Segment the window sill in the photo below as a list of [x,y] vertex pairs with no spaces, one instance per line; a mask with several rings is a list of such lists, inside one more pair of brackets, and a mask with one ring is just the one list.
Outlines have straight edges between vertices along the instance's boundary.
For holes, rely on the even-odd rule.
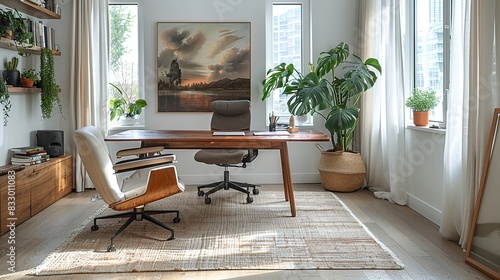
[[412,124],[407,124],[406,127],[406,129],[421,131],[431,133],[442,134],[442,135],[446,134],[446,129],[437,128],[433,128],[427,127],[416,126]]
[[145,129],[145,125],[141,124],[135,124],[137,125],[123,126],[119,125],[115,126],[111,126],[108,128],[108,132],[115,132],[115,133],[128,130],[141,130]]

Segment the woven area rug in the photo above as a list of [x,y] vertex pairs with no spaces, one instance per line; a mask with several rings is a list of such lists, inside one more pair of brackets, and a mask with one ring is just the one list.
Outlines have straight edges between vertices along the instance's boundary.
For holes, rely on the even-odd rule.
[[[332,192],[295,192],[297,216],[291,218],[289,204],[285,201],[283,192],[273,192],[262,189],[260,194],[254,196],[254,202],[250,204],[244,203],[246,195],[230,191],[220,192],[212,196],[212,204],[208,205],[193,191],[188,191],[148,205],[145,210],[164,209],[180,209],[181,223],[173,224],[173,215],[159,215],[155,217],[175,228],[175,240],[167,241],[168,232],[149,222],[133,222],[115,241],[117,252],[106,252],[111,237],[124,220],[99,220],[99,231],[90,231],[90,223],[74,232],[61,247],[49,255],[33,273],[40,275],[92,273],[170,271],[250,269],[276,270],[281,269],[401,269],[403,265],[381,242],[377,241],[369,231]],[[101,214],[108,214],[114,212],[106,207]]]

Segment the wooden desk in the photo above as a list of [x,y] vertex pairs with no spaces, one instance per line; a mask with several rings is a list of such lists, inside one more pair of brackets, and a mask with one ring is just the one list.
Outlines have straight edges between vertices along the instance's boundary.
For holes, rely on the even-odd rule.
[[210,130],[199,131],[185,130],[128,130],[106,137],[105,141],[141,141],[141,147],[158,146],[164,146],[165,149],[224,149],[228,148],[243,149],[276,149],[280,151],[283,182],[284,186],[285,200],[290,202],[291,213],[294,218],[296,213],[288,152],[287,142],[317,142],[330,141],[329,137],[322,133],[310,130],[302,131],[284,136],[267,135],[261,136],[257,136],[251,131],[245,132],[245,136],[213,136]]

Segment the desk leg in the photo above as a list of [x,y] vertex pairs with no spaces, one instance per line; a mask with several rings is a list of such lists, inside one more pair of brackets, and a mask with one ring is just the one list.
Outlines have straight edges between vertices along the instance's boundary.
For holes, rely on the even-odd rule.
[[290,206],[292,217],[296,217],[296,212],[294,199],[293,186],[291,178],[291,174],[287,144],[285,141],[281,143],[280,150],[281,163],[283,180],[285,196],[285,199],[290,202]]

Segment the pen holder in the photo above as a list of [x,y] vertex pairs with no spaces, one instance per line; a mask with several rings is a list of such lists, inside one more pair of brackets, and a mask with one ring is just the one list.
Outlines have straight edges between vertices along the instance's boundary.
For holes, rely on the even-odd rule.
[[269,124],[269,131],[272,132],[276,131],[276,124]]

